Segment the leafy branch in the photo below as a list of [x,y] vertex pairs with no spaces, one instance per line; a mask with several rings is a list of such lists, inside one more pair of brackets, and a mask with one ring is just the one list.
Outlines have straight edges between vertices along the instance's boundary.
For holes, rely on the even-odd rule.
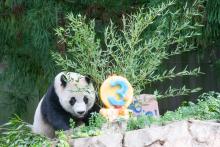
[[[137,12],[131,15],[123,16],[121,29],[112,22],[105,28],[103,44],[101,42],[95,31],[95,22],[94,20],[87,22],[85,17],[79,15],[75,16],[71,13],[67,15],[68,24],[64,27],[60,27],[56,29],[56,34],[61,42],[65,43],[67,47],[67,53],[63,55],[56,53],[52,53],[56,64],[66,70],[72,70],[84,74],[88,74],[94,79],[97,91],[101,84],[109,75],[114,74],[121,75],[127,78],[133,86],[135,90],[135,94],[138,94],[146,88],[147,84],[157,81],[163,82],[166,79],[172,79],[176,77],[187,76],[195,76],[201,73],[199,68],[197,68],[190,70],[185,69],[177,73],[174,73],[174,68],[168,71],[165,71],[161,74],[157,72],[165,59],[169,59],[171,56],[195,49],[196,48],[191,40],[196,36],[199,35],[199,25],[195,23],[191,23],[192,18],[198,13],[194,4],[191,8],[188,4],[182,11],[178,10],[172,10],[171,7],[176,3],[173,1],[168,1],[156,7],[146,9],[142,8]],[[190,91],[185,90],[181,92],[189,93]],[[183,93],[175,93],[179,95]],[[182,15],[184,18],[180,19]]]
[[155,77],[153,72],[151,76],[149,76],[153,79],[147,79],[147,83],[149,84],[154,82],[159,81],[161,82],[167,79],[172,80],[173,78],[187,76],[198,76],[199,74],[203,74],[200,70],[200,68],[196,68],[192,70],[187,70],[187,67],[184,67],[186,68],[182,71],[177,73],[174,73],[175,69],[175,67],[170,70],[165,70],[161,75],[157,74],[156,73]]
[[163,94],[159,93],[157,89],[156,91],[155,89],[154,94],[157,98],[158,99],[162,99],[170,97],[181,96],[185,96],[191,93],[195,93],[201,90],[201,88],[189,89],[184,86],[183,87],[178,89],[176,88],[169,87]]

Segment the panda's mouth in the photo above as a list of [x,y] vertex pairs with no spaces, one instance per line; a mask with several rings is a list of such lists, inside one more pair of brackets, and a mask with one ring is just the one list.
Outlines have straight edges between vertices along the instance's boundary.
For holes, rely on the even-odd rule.
[[83,118],[85,116],[83,115],[77,115],[78,118]]
[[83,111],[79,112],[76,112],[77,117],[79,118],[83,118],[85,116],[86,112],[86,111],[81,112]]
[[76,113],[72,113],[72,116],[76,118],[83,119],[81,118],[85,117],[85,114],[81,115]]

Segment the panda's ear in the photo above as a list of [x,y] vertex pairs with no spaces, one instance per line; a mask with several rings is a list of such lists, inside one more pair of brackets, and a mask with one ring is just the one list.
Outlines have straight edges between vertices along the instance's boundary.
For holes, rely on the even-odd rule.
[[89,85],[91,83],[92,79],[90,75],[86,75],[85,78],[86,81]]
[[66,87],[67,83],[67,77],[63,74],[62,74],[60,79],[61,81],[61,86]]
[[97,93],[95,93],[96,102],[97,101],[99,100],[99,97]]

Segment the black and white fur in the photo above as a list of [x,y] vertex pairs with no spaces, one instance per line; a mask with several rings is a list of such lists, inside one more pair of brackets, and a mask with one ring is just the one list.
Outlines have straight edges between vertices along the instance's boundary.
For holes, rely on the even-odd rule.
[[98,112],[100,108],[95,104],[96,98],[95,90],[89,78],[73,72],[60,72],[55,78],[53,84],[49,88],[39,103],[36,110],[32,129],[34,133],[41,134],[51,138],[55,137],[55,130],[67,130],[70,128],[69,123],[70,117],[74,120],[76,124],[80,122],[88,123],[88,120],[91,115],[91,112]]

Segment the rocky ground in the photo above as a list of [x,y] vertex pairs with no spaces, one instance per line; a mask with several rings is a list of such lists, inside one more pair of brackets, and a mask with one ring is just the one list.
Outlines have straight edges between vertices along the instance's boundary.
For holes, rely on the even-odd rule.
[[188,121],[173,122],[163,126],[153,126],[143,129],[126,132],[123,131],[124,126],[119,124],[118,128],[114,126],[104,134],[100,136],[93,137],[87,138],[71,139],[68,141],[71,146],[78,147],[161,147],[159,146],[168,147],[220,147],[220,123],[211,121],[188,120]]

